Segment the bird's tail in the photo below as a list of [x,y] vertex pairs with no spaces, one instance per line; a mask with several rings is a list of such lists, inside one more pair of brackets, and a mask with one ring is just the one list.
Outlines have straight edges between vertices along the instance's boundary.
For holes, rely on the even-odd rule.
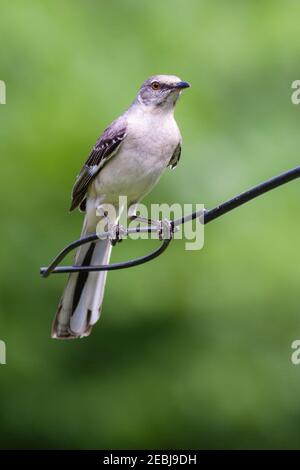
[[[105,270],[100,272],[92,272],[72,273],[69,277],[54,320],[52,328],[52,338],[61,339],[70,339],[87,336],[90,334],[92,327],[100,317],[103,299],[107,273]],[[105,239],[83,245],[77,249],[75,257],[75,265],[100,265],[109,264],[112,246],[109,239]],[[85,228],[87,225],[87,214],[86,216],[82,236],[88,235],[89,231]]]

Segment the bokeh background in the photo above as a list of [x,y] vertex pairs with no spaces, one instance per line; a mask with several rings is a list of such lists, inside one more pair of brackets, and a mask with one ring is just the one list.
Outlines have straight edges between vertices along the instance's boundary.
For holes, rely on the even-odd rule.
[[[65,281],[65,275],[41,279],[38,272],[64,245],[78,237],[83,217],[80,213],[69,214],[70,193],[76,174],[101,131],[131,103],[142,80],[155,73],[177,74],[193,86],[182,98],[175,113],[184,138],[182,159],[175,172],[167,172],[146,202],[203,203],[209,208],[266,179],[299,164],[299,130],[300,108],[291,103],[291,82],[300,78],[299,1],[280,1],[152,0],[96,1],[62,0],[34,1],[2,0],[0,20],[0,78],[7,84],[7,104],[0,106],[1,195],[0,338],[7,343],[7,364],[0,366],[0,448],[122,449],[137,448],[300,448],[300,368],[291,363],[291,341],[300,338],[299,243],[300,218],[299,183],[291,183],[206,226],[204,250],[185,252],[183,243],[176,240],[162,257],[139,268],[109,273],[102,318],[88,339],[63,343],[50,339],[50,327]],[[149,241],[125,241],[115,249],[114,260],[124,260],[154,247]]]

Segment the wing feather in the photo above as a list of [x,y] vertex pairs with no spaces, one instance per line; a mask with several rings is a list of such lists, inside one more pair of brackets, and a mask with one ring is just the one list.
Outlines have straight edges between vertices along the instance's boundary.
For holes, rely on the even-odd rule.
[[179,143],[175,149],[175,150],[172,156],[168,165],[171,169],[174,169],[177,165],[180,159],[181,153],[181,142],[179,142]]
[[80,205],[84,201],[89,185],[106,163],[115,155],[126,135],[126,124],[120,119],[113,122],[103,133],[96,143],[81,170],[77,178],[72,191],[72,200],[70,210],[71,211]]

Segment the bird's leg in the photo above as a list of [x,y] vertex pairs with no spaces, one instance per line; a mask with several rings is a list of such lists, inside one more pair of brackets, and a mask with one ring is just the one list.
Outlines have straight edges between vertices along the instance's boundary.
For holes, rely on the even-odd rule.
[[105,205],[99,205],[97,208],[97,215],[99,215],[105,222],[106,220],[107,227],[108,237],[110,240],[112,246],[113,246],[117,245],[115,244],[122,241],[122,237],[125,233],[124,227],[122,226],[118,223],[111,223],[111,220],[109,216],[109,212],[105,209]]
[[123,241],[122,237],[125,233],[124,227],[118,223],[116,224],[111,224],[109,227],[110,237],[109,235],[110,241],[112,246],[114,246],[118,243]]
[[174,233],[174,227],[170,220],[166,219],[158,220],[157,222],[159,225],[158,233],[159,237],[160,242],[161,241],[165,239],[170,239],[173,237]]
[[172,238],[174,233],[174,229],[173,225],[170,220],[166,219],[159,220],[155,220],[150,218],[146,218],[141,216],[137,213],[137,207],[138,206],[134,205],[129,207],[128,213],[128,217],[130,221],[136,220],[136,221],[147,224],[149,226],[153,225],[157,228],[157,232],[159,237],[159,240],[168,239]]

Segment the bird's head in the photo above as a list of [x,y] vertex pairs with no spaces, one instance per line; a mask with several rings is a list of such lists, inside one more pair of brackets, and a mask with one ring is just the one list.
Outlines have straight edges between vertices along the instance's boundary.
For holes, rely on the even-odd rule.
[[189,83],[182,80],[176,76],[168,75],[155,75],[146,80],[142,85],[139,91],[137,98],[138,102],[148,106],[156,107],[160,109],[173,109],[182,91],[186,88],[190,87]]

